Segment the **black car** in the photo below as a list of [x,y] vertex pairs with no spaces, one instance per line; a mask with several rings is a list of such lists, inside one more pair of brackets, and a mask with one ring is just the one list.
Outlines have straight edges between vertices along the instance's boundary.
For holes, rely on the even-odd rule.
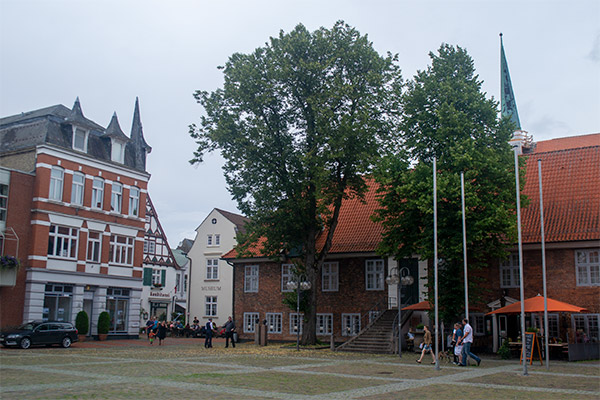
[[70,347],[72,343],[78,341],[78,332],[72,324],[67,322],[60,322],[50,321],[44,322],[35,321],[26,323],[15,329],[4,331],[0,333],[0,344],[5,347],[12,346],[18,346],[25,350],[33,345],[45,345],[50,346],[54,344],[59,344],[65,348]]

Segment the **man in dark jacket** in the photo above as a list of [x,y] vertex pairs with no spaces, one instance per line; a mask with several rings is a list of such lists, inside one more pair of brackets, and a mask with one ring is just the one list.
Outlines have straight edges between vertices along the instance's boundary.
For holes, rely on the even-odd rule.
[[228,319],[228,320],[224,326],[222,327],[225,329],[226,345],[226,349],[229,345],[229,341],[231,338],[231,343],[233,348],[235,348],[235,342],[233,336],[234,331],[235,333],[235,324],[230,315]]
[[214,329],[213,325],[212,318],[209,318],[209,319],[205,326],[205,348],[212,348],[212,344],[213,330]]

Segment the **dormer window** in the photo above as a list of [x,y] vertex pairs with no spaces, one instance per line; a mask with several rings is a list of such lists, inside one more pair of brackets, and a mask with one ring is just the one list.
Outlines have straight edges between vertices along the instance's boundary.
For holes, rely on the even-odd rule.
[[111,157],[112,161],[118,162],[120,163],[124,163],[124,159],[125,143],[121,141],[114,139],[112,139],[112,152]]
[[74,127],[73,130],[73,149],[78,150],[84,152],[86,152],[87,147],[88,135],[88,131],[78,127]]

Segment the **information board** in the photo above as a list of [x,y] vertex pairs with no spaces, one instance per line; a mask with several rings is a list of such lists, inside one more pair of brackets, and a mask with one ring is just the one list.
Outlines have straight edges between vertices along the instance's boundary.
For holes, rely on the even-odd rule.
[[[538,359],[540,360],[541,365],[543,365],[543,362],[540,349],[539,341],[536,333],[532,332],[525,332],[525,362],[529,362],[530,366],[532,364],[534,355],[535,355],[537,350]],[[521,350],[521,355],[520,362],[523,362],[523,350]]]

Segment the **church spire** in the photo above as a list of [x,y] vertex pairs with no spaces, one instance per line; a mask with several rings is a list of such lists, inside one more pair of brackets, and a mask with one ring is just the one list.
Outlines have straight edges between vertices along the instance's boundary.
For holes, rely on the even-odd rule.
[[503,45],[502,37],[502,33],[500,33],[501,47],[501,115],[510,117],[510,119],[515,125],[517,130],[521,130],[521,127],[511,81]]

